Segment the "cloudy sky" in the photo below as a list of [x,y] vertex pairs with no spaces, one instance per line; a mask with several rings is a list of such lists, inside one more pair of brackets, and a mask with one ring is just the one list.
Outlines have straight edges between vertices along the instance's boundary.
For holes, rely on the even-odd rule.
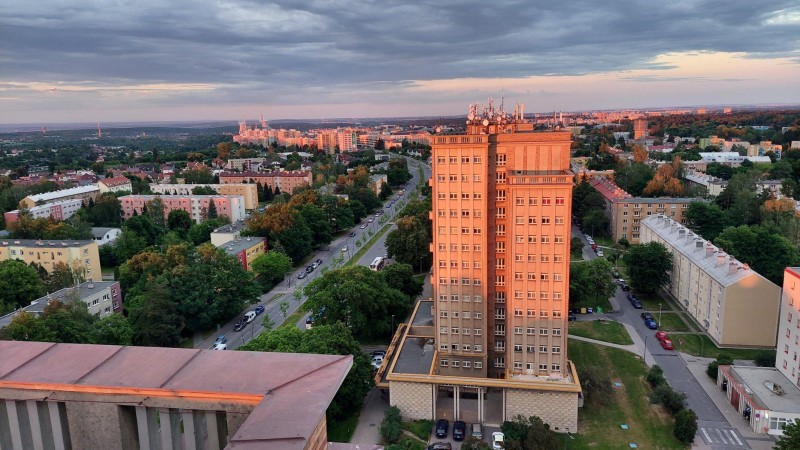
[[0,123],[40,123],[157,120],[251,119],[263,114],[267,119],[444,115],[464,113],[468,104],[503,95],[510,102],[525,102],[527,111],[573,110],[715,104],[800,103],[800,3],[796,0],[674,0],[550,1],[528,0],[278,0],[139,0],[0,0]]

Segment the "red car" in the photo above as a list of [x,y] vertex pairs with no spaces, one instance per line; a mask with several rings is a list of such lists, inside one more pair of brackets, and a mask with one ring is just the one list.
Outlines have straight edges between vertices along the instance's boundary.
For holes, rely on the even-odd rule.
[[672,342],[668,339],[663,339],[665,340],[661,340],[661,345],[663,349],[668,350],[674,350],[674,348]]
[[655,333],[655,337],[660,341],[667,339],[667,333],[663,331],[659,331]]

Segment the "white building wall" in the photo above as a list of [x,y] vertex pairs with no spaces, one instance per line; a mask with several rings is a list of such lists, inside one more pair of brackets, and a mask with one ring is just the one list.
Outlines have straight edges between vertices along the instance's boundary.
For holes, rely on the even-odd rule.
[[779,315],[776,359],[776,368],[800,389],[800,268],[787,268],[784,274],[783,292],[781,300],[780,317]]

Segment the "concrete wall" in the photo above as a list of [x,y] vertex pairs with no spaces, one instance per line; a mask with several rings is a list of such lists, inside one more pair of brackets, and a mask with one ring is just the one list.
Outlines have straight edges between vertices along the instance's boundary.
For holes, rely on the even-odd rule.
[[392,381],[390,384],[390,405],[398,407],[403,417],[411,420],[421,419],[425,419],[429,420],[434,418],[433,404],[434,388],[434,384],[401,382]]
[[720,345],[736,345],[759,346],[774,348],[776,344],[780,298],[780,288],[767,280],[752,274],[726,289],[727,294],[723,304],[722,338]]
[[551,429],[562,432],[568,430],[572,432],[578,432],[578,395],[574,393],[565,393],[549,391],[543,391],[512,389],[506,389],[505,400],[505,420],[513,420],[514,416],[521,415],[526,417],[537,416],[550,425]]
[[66,402],[66,410],[68,418],[69,432],[74,449],[112,449],[121,447],[120,434],[120,425],[117,404],[89,402]]

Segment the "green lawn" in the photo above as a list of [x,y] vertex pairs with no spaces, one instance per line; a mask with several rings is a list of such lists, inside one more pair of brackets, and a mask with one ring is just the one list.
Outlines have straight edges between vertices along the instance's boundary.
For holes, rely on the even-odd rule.
[[[729,356],[734,359],[742,359],[753,360],[763,349],[743,349],[721,348],[714,345],[710,338],[703,334],[692,334],[670,333],[670,336],[676,350],[693,355],[698,356],[714,358],[724,355]],[[683,339],[685,343],[681,344],[679,338]]]
[[[636,443],[641,449],[684,449],[683,445],[672,436],[673,421],[667,412],[660,411],[650,404],[647,398],[650,389],[644,379],[647,368],[637,356],[625,351],[572,340],[569,344],[570,358],[578,368],[585,365],[594,365],[609,373],[612,380],[621,382],[623,387],[614,389],[614,399],[612,404],[604,407],[596,407],[589,404],[579,409],[579,434],[574,434],[575,440],[568,440],[567,445],[568,449],[616,449],[629,448],[629,443]],[[620,424],[628,424],[629,430],[622,430]]]
[[[568,327],[569,334],[603,341],[617,344],[626,345],[633,344],[632,339],[623,325],[617,322],[593,320],[594,321],[585,321],[571,322]],[[573,341],[569,341],[571,346]]]
[[355,411],[353,414],[338,421],[327,421],[327,437],[329,442],[349,443],[356,428],[360,415],[360,411]]
[[670,311],[674,309],[671,301],[667,301],[658,295],[635,293],[637,297],[642,303],[644,309],[652,313],[657,314],[659,310],[659,304],[661,307],[662,311]]
[[403,422],[403,429],[408,431],[420,438],[427,441],[430,437],[431,433],[433,430],[433,421],[429,420],[417,420],[413,421]]
[[665,312],[660,315],[657,310],[652,312],[653,316],[657,322],[661,316],[660,329],[664,331],[692,331],[682,319],[678,313],[670,312]]

